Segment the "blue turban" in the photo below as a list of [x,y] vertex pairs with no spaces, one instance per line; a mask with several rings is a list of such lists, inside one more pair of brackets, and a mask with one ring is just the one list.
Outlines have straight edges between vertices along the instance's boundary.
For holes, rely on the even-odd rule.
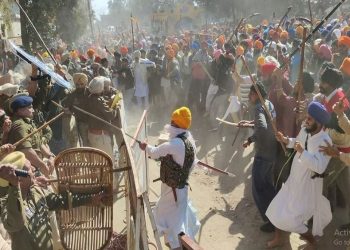
[[11,104],[11,110],[12,108],[13,112],[16,112],[17,109],[27,107],[31,105],[32,105],[33,100],[32,97],[28,96],[17,96],[19,97],[15,97]]
[[291,26],[288,30],[289,36],[291,39],[294,39],[296,35],[296,32],[294,28],[292,27]]
[[200,47],[200,45],[198,41],[194,41],[191,46],[192,49],[198,50]]
[[313,118],[319,123],[322,125],[326,125],[330,120],[330,115],[327,111],[326,109],[321,103],[312,101],[314,102],[311,102],[308,107],[308,114]]

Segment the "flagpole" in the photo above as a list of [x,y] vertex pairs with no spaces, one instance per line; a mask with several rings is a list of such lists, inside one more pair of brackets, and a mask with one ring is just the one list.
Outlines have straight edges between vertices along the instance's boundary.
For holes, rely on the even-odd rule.
[[130,17],[132,18],[130,18],[131,24],[132,39],[132,43],[133,53],[135,51],[135,47],[134,34],[133,21],[133,17],[132,12]]

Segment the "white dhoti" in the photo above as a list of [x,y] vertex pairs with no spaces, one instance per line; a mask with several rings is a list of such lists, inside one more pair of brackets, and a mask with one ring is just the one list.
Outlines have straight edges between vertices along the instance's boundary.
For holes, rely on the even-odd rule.
[[161,235],[165,235],[168,242],[172,249],[180,247],[180,244],[178,240],[178,233],[183,232],[191,238],[193,239],[199,230],[200,226],[200,222],[198,221],[196,216],[196,212],[188,198],[188,187],[181,189],[176,189],[177,198],[177,202],[175,202],[174,195],[172,189],[166,185],[167,184],[162,183],[161,192],[161,196],[155,207],[153,211],[157,228],[160,234]]

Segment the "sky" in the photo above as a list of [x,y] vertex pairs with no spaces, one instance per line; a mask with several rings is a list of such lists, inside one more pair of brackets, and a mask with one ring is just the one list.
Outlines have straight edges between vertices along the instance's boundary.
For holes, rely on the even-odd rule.
[[92,0],[92,7],[95,12],[97,17],[98,17],[102,14],[106,14],[108,10],[108,1],[110,0]]

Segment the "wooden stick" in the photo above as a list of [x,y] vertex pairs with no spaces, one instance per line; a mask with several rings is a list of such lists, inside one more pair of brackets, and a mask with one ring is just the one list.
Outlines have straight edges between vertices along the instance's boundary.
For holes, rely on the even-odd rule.
[[223,170],[213,167],[201,161],[199,161],[198,164],[199,165],[207,168],[217,172],[221,173],[225,175],[227,175],[231,177],[236,177],[236,175],[232,173],[227,172]]
[[[265,101],[261,94],[255,81],[248,66],[246,61],[244,57],[243,56],[241,57],[244,65],[249,75],[255,89],[257,93],[261,103],[267,115],[268,119],[271,124],[273,130],[276,135],[278,131],[275,125],[271,114],[269,110],[266,105]],[[287,154],[287,151],[283,142],[280,142],[280,143],[285,154]]]
[[220,121],[222,123],[236,127],[240,127],[238,125],[238,123],[234,123],[230,122],[227,121],[217,117],[216,120]]
[[[304,61],[305,47],[305,43],[302,43],[300,59],[300,64],[298,81],[297,86],[298,93],[297,100],[297,102],[299,106],[302,101],[302,98],[304,94],[303,83],[303,77]],[[298,111],[298,115],[296,121],[298,125],[304,118],[302,114]],[[301,41],[305,41],[306,37],[306,28],[304,28],[303,33],[303,40]]]
[[46,121],[43,125],[36,129],[32,132],[20,140],[13,144],[14,147],[15,145],[15,147],[19,145],[25,141],[29,138],[43,129],[50,124],[55,121],[62,116],[63,116],[64,112],[62,112],[60,113],[53,118],[47,122]]
[[[74,109],[91,117],[98,120],[103,123],[121,132],[122,132],[129,137],[139,143],[141,143],[141,141],[135,138],[131,135],[122,130],[123,129],[116,126],[110,123],[95,115],[80,108],[76,106],[73,106]],[[59,108],[63,109],[65,108],[61,105],[52,100],[51,101],[52,103],[58,107],[61,107]]]

